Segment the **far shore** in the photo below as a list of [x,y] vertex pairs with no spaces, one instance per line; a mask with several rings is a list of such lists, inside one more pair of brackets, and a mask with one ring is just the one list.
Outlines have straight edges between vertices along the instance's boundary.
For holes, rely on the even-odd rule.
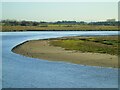
[[74,25],[71,27],[62,26],[56,25],[51,25],[53,26],[49,25],[47,27],[35,26],[0,26],[2,27],[1,32],[13,32],[20,31],[18,32],[25,31],[119,31],[119,30],[118,26],[106,26],[92,25]]
[[[35,58],[43,59],[46,60],[57,61],[61,61],[73,63],[78,64],[94,66],[107,67],[119,68],[118,67],[118,55],[113,55],[105,53],[96,53],[88,52],[84,52],[73,50],[67,50],[61,47],[56,46],[52,45],[51,46],[51,41],[54,41],[59,39],[61,38],[56,38],[58,39],[51,39],[37,40],[33,40],[27,41],[17,46],[12,49],[13,52],[19,54],[30,57]],[[65,38],[67,38],[66,36]]]

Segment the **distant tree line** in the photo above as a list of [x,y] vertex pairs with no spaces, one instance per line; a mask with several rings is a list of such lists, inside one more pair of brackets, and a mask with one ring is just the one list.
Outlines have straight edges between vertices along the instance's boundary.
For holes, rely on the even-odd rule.
[[41,22],[33,21],[27,21],[23,20],[25,21],[10,20],[1,20],[0,23],[5,26],[39,26],[40,25],[44,27],[47,27],[48,24],[66,24],[71,25],[69,24],[74,25],[74,24],[83,25],[98,25],[111,26],[116,26],[120,25],[120,21],[110,22],[105,21],[103,22],[91,22],[87,23],[89,22],[79,21],[81,22],[73,21],[61,21],[53,22],[49,22],[39,21]]
[[31,21],[22,21],[10,20],[3,20],[1,21],[2,25],[9,26],[35,26],[39,25],[39,22]]
[[98,25],[111,26],[118,26],[120,23],[119,21],[111,22],[106,22],[108,21],[104,22],[91,22],[87,24],[92,25]]

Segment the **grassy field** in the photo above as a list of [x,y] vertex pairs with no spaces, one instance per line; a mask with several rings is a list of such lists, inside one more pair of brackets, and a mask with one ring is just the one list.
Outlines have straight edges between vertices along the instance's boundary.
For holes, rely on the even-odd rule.
[[92,30],[118,30],[118,27],[116,26],[105,26],[91,25],[56,25],[58,24],[54,25],[50,24],[51,25],[46,25],[32,26],[2,26],[2,30],[3,32],[12,31],[42,31],[47,30],[45,31],[50,30],[54,31],[57,30],[79,30],[83,31],[87,30],[85,31]]
[[105,53],[114,55],[118,55],[118,43],[119,43],[118,40],[118,36],[99,36],[95,37],[81,37],[75,38],[77,37],[73,38],[75,37],[70,38],[66,38],[53,40],[50,41],[50,45],[58,46],[66,49],[67,50],[73,50],[85,52],[101,53]]

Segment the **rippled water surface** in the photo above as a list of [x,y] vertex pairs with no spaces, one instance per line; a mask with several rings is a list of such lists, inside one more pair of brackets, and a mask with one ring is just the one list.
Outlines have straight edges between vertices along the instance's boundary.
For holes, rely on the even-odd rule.
[[[6,32],[0,33],[1,36],[2,34],[2,61],[0,59],[0,63],[2,62],[2,69],[0,66],[0,71],[2,70],[2,78],[3,83],[2,81],[3,88],[26,88],[24,87],[31,88],[77,88],[117,88],[118,86],[118,70],[116,69],[111,68],[107,68],[88,66],[78,65],[65,62],[56,62],[39,59],[36,59],[23,56],[11,52],[11,49],[15,46],[27,40],[37,39],[50,38],[60,37],[67,36],[77,36],[96,35],[116,35],[119,33],[116,31],[90,31],[92,32],[86,31],[75,31],[67,32],[63,31],[55,32],[53,31],[49,32],[44,31],[42,32]],[[1,77],[0,79],[1,81]]]

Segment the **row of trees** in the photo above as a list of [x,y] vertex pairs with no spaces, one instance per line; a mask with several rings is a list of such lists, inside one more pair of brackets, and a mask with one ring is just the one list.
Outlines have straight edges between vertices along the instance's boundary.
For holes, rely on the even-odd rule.
[[19,26],[17,25],[22,26],[35,26],[39,25],[39,22],[27,21],[22,21],[10,20],[3,20],[0,22],[4,25],[9,26],[7,25],[12,26]]
[[116,21],[117,22],[109,22],[105,21],[107,22],[92,22],[88,24],[91,25],[104,25],[107,26],[105,25],[110,26],[118,26],[120,23],[120,22]]
[[81,22],[73,21],[62,21],[52,22],[48,22],[40,21],[42,22],[30,21],[23,21],[9,20],[2,20],[0,21],[2,24],[3,25],[9,26],[7,25],[12,26],[36,26],[41,25],[45,26],[43,25],[54,24],[66,24],[71,25],[75,24],[88,25],[102,25],[107,26],[105,25],[109,26],[107,25],[112,26],[118,26],[119,23],[120,25],[120,22],[116,21],[114,22],[106,22],[108,21],[104,22],[88,22],[90,23],[82,21]]

